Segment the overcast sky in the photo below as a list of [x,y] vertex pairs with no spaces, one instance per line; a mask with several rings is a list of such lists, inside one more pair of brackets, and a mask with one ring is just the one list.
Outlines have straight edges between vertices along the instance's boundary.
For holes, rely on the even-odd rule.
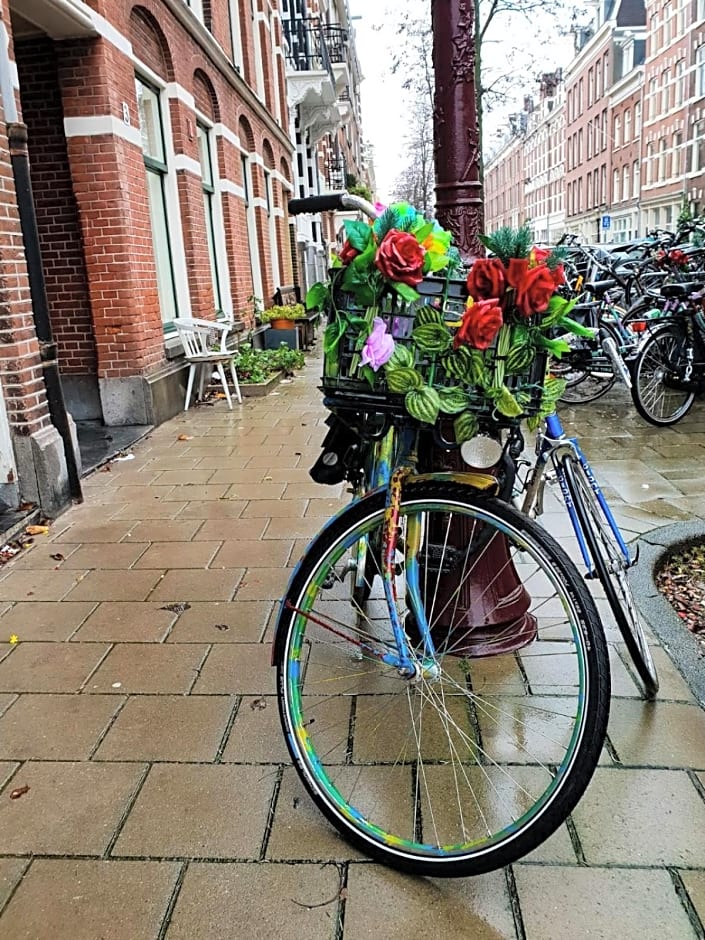
[[[378,197],[384,202],[404,163],[405,103],[400,78],[389,72],[390,48],[398,41],[394,24],[409,10],[410,0],[349,0],[356,38],[356,47],[365,79],[362,85],[362,112],[364,137],[375,147],[375,165]],[[545,21],[535,15],[530,23],[524,17],[502,18],[495,30],[496,41],[486,44],[485,59],[501,69],[508,58],[512,61],[511,72],[527,75],[527,89],[518,89],[514,100],[488,117],[486,128],[486,147],[494,141],[506,124],[506,115],[517,109],[524,93],[535,92],[531,79],[539,71],[550,71],[559,66],[567,65],[571,57],[571,39],[558,39],[551,28],[550,58],[539,66],[528,63],[532,50],[546,46],[547,29]],[[523,67],[517,62],[517,43],[525,50],[526,60]]]

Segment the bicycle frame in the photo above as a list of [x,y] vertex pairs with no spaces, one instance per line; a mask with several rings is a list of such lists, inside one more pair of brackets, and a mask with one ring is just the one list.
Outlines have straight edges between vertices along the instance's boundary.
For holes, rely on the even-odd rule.
[[630,567],[635,563],[587,459],[582,451],[576,438],[567,436],[559,416],[555,412],[546,418],[546,428],[544,433],[539,435],[537,445],[537,460],[526,487],[522,511],[529,515],[540,515],[543,511],[543,493],[546,481],[546,471],[549,460],[552,463],[589,578],[596,576],[595,567],[586,543],[580,522],[561,465],[561,457],[567,453],[576,458],[583,467],[592,490],[610,527],[624,559],[625,567]]

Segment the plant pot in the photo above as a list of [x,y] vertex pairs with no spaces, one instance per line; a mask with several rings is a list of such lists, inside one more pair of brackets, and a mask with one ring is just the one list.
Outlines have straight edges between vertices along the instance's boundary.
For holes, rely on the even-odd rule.
[[277,387],[284,376],[283,372],[277,372],[263,383],[250,383],[240,382],[240,387],[241,393],[244,398],[257,397],[262,397],[266,395]]
[[290,330],[295,328],[295,321],[288,319],[283,318],[281,319],[277,319],[270,321],[272,328],[278,330]]

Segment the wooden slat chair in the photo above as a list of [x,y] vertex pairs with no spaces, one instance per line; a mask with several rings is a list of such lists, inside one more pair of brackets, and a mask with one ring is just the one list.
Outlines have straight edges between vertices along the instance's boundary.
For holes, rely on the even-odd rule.
[[225,372],[225,364],[229,365],[235,392],[238,402],[242,401],[236,370],[233,361],[233,351],[227,349],[227,337],[232,325],[228,322],[216,322],[208,320],[192,318],[177,318],[173,322],[184,348],[186,358],[190,365],[184,410],[188,410],[196,373],[200,368],[199,395],[203,397],[205,379],[209,371],[215,369],[219,375],[228,406],[232,411],[232,401]]

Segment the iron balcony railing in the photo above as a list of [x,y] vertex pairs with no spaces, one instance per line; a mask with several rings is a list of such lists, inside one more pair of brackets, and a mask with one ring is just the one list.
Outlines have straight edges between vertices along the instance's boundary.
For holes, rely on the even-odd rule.
[[336,64],[345,63],[347,60],[347,52],[348,32],[340,26],[334,25],[324,25],[322,28],[332,63]]
[[283,25],[288,46],[287,63],[296,71],[327,71],[334,86],[335,82],[331,59],[323,28],[303,19],[293,21],[284,21]]

